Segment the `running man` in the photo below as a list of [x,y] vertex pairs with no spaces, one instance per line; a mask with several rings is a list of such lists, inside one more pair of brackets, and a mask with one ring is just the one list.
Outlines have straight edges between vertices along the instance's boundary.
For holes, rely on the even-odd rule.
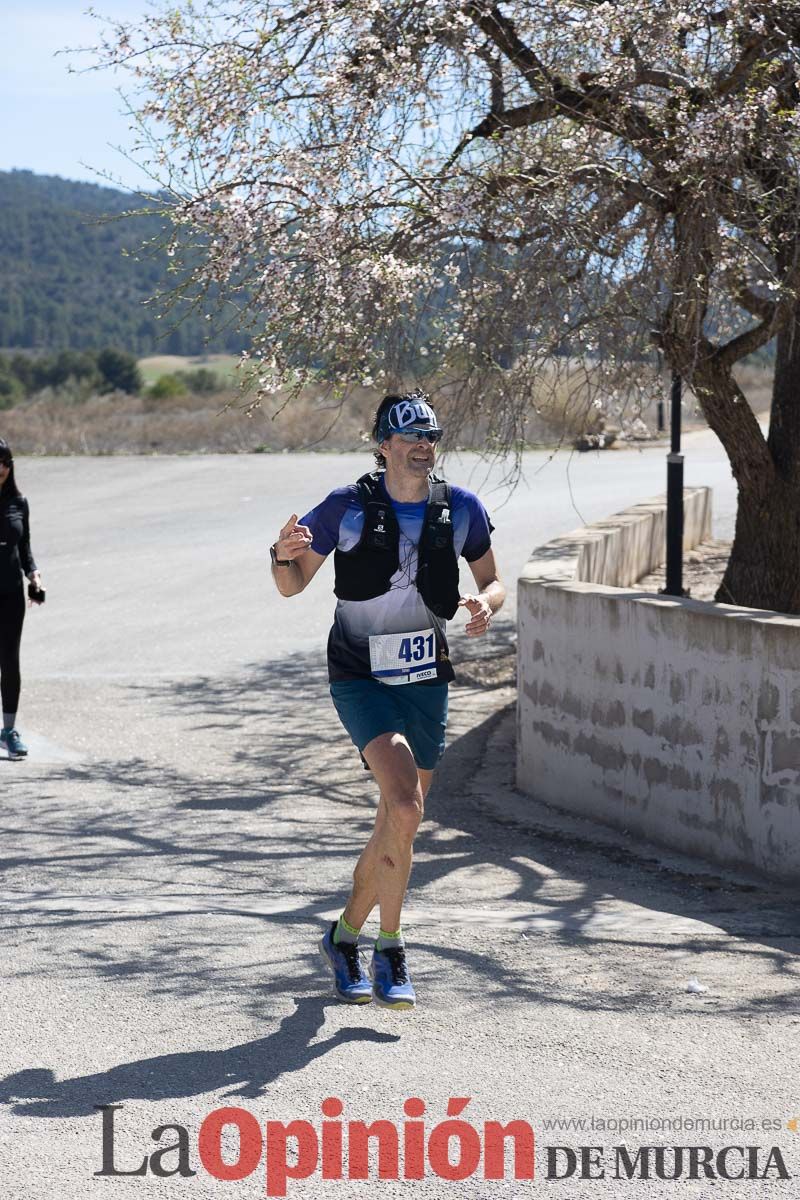
[[[348,1003],[376,1002],[395,1009],[414,1008],[416,999],[406,963],[400,916],[411,869],[413,844],[435,768],[444,750],[449,681],[454,679],[444,627],[460,606],[468,611],[467,636],[483,636],[505,597],[491,549],[491,523],[483,505],[474,493],[445,483],[433,475],[437,445],[443,431],[424,392],[385,396],[375,415],[373,430],[379,469],[332,493],[299,521],[293,513],[270,549],[273,579],[283,597],[298,595],[309,584],[329,553],[334,552],[336,609],[327,652],[331,696],[340,719],[381,789],[374,830],[355,866],[353,890],[341,916],[322,937],[321,952],[333,972],[336,994]],[[380,911],[380,929],[371,962],[372,985],[363,973],[358,947],[359,932],[376,904]],[[460,595],[458,556],[468,561],[478,592]]]

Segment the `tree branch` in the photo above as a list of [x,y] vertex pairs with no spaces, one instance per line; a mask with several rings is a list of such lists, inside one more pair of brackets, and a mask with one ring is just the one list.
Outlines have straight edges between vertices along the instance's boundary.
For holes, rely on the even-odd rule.
[[774,321],[764,321],[764,322],[738,335],[714,351],[714,360],[724,367],[729,368],[734,364],[770,341],[776,332]]
[[477,52],[478,56],[485,62],[489,70],[490,80],[490,100],[489,109],[491,114],[498,114],[503,112],[505,108],[505,91],[501,58],[491,53],[488,47],[482,47]]
[[571,90],[566,80],[550,70],[536,54],[518,37],[514,22],[502,14],[498,6],[494,4],[491,9],[473,0],[468,0],[464,9],[466,14],[513,64],[520,70],[534,91],[538,92],[563,93]]
[[731,375],[730,364],[722,361],[706,338],[701,337],[696,348],[699,354],[696,369],[684,372],[693,389],[711,429],[719,438],[728,454],[734,476],[738,481],[762,475],[766,480],[775,469],[766,440],[756,415]]
[[738,304],[749,313],[765,322],[774,322],[777,312],[777,303],[755,293],[744,280],[740,279],[731,284],[731,293]]
[[624,215],[638,204],[652,208],[664,216],[669,210],[669,200],[664,194],[644,182],[630,179],[602,163],[581,165],[563,175],[555,171],[549,171],[537,165],[524,168],[518,172],[495,175],[483,183],[487,196],[496,196],[521,185],[526,188],[526,195],[532,195],[537,191],[568,180],[578,183],[583,182],[590,186],[596,183],[609,183],[617,194],[611,204],[619,203],[624,206]]
[[481,138],[489,138],[498,133],[517,128],[524,128],[548,119],[554,115],[556,108],[550,100],[540,100],[506,110],[493,110],[477,125],[465,135],[465,141]]
[[[536,241],[553,234],[553,226],[548,224],[537,227],[529,233],[513,234],[495,233],[485,226],[478,228],[466,228],[458,231],[467,239],[471,238],[488,244],[526,246]],[[442,236],[449,238],[453,236],[453,231],[444,231]]]
[[708,94],[704,89],[696,87],[690,80],[683,76],[663,70],[659,70],[642,66],[637,72],[632,82],[632,87],[645,86],[650,86],[669,91],[681,89],[693,103],[698,104],[706,102],[709,98]]
[[507,129],[527,127],[553,116],[554,106],[547,101],[538,101],[514,109],[498,112],[491,112],[476,126],[463,135],[450,155],[443,164],[440,175],[445,175],[454,165],[471,142],[480,138],[489,138],[498,133],[502,135]]
[[714,94],[720,97],[727,96],[740,89],[748,79],[751,69],[758,61],[763,51],[774,38],[768,35],[752,34],[743,40],[744,50],[730,72],[718,78],[714,88]]
[[627,137],[634,142],[643,154],[645,145],[656,146],[662,137],[662,133],[638,106],[620,104],[618,91],[591,86],[587,91],[579,91],[558,73],[551,70],[518,36],[514,22],[505,16],[496,5],[489,10],[473,0],[469,0],[464,11],[510,62],[519,70],[533,90],[539,93],[543,102],[550,101],[561,114],[578,121],[591,117],[595,126],[618,135],[621,124]]

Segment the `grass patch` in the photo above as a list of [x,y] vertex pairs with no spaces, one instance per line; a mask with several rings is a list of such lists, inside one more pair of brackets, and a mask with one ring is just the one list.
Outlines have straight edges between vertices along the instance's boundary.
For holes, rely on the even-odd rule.
[[150,386],[162,375],[183,371],[190,371],[203,367],[213,371],[232,386],[237,386],[240,376],[236,369],[240,360],[238,355],[222,354],[209,354],[200,356],[162,355],[145,357],[139,360],[139,367],[145,386]]

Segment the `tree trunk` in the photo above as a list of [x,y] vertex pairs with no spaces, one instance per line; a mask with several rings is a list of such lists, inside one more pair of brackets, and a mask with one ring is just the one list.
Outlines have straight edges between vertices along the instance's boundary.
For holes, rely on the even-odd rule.
[[768,463],[759,467],[754,464],[738,469],[732,448],[725,442],[738,484],[738,507],[734,542],[728,566],[716,597],[718,601],[800,615],[800,312],[796,312],[794,318],[778,336],[769,437],[767,441]]
[[750,485],[739,484],[735,536],[729,562],[715,598],[720,602],[800,615],[800,491],[777,477],[762,487],[757,481]]

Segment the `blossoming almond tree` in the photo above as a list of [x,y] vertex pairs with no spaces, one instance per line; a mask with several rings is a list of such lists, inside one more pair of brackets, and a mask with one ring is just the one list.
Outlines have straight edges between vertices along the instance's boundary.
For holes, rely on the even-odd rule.
[[[138,111],[154,173],[169,193],[177,254],[196,235],[203,253],[186,261],[192,288],[246,298],[242,317],[255,323],[254,357],[262,396],[302,381],[322,362],[344,383],[390,381],[410,351],[464,375],[460,414],[474,417],[488,394],[492,429],[507,446],[523,429],[532,381],[559,352],[608,370],[644,362],[655,344],[692,387],[728,454],[740,495],[735,540],[719,599],[800,614],[800,232],[798,214],[800,0],[626,0],[626,4],[554,0],[311,0],[299,5],[248,0],[180,0],[137,24],[108,25],[99,61],[129,67],[141,87]],[[733,377],[732,367],[776,337],[773,408],[766,437]]]

